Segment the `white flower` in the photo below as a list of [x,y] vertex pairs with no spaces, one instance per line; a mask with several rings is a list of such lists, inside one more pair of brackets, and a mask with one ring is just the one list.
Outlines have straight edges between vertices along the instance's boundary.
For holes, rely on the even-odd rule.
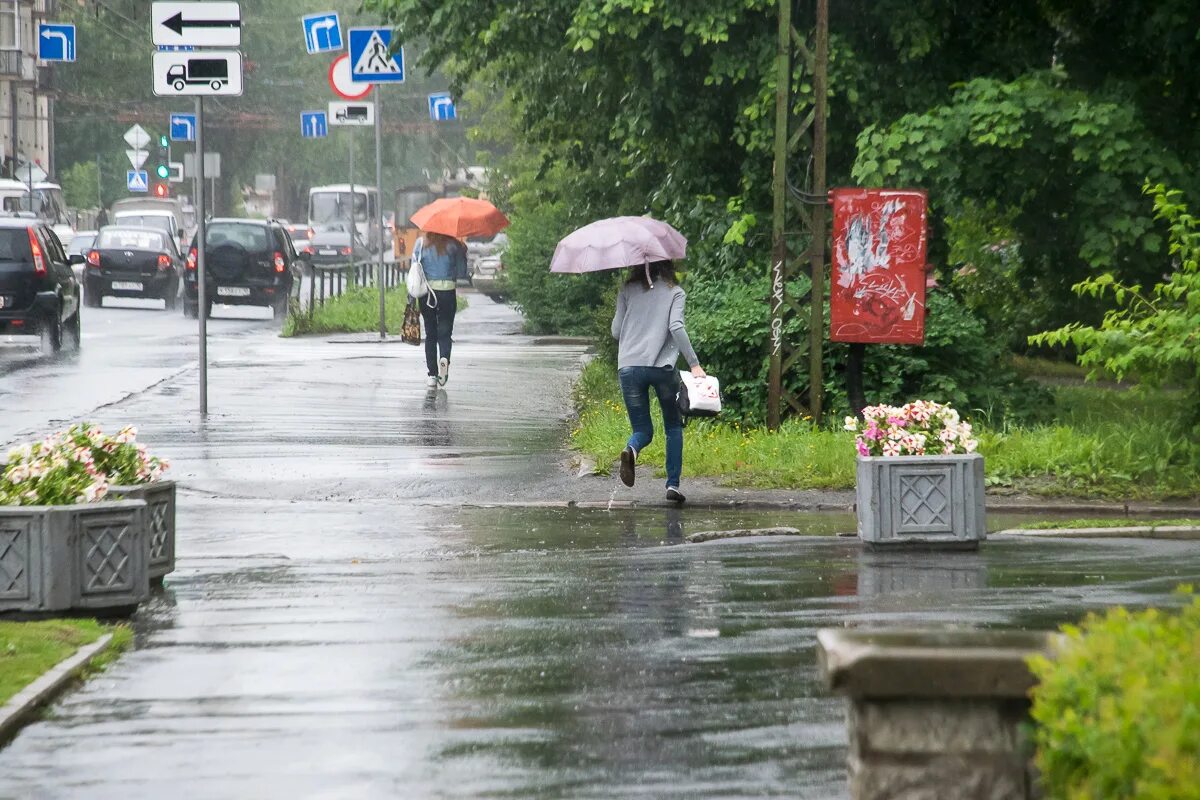
[[856,417],[852,416],[846,416],[844,420],[844,430],[849,431],[857,431],[858,427],[858,421]]

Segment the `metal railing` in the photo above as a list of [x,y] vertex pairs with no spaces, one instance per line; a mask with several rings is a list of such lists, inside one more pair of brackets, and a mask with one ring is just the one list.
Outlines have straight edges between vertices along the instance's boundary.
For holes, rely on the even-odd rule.
[[[314,265],[306,268],[309,277],[307,297],[307,306],[304,310],[310,317],[329,300],[334,299],[356,289],[376,285],[377,263],[358,263],[352,267],[348,264],[342,265],[318,266]],[[399,287],[405,279],[407,268],[407,261],[385,262],[384,269],[385,289]]]

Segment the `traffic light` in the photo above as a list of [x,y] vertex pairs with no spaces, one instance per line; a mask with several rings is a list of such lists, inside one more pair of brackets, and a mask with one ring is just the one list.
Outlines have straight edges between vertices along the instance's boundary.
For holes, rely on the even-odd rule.
[[153,193],[155,197],[164,198],[168,196],[168,186],[163,183],[156,183],[153,188]]
[[169,163],[170,159],[170,142],[167,135],[159,135],[157,158],[154,172],[160,180],[166,181],[170,175]]

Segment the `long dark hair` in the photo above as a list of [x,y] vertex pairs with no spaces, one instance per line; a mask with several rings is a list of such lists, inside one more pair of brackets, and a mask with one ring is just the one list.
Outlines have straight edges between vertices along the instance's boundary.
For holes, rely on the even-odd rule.
[[648,290],[653,283],[661,281],[673,286],[677,284],[677,280],[673,262],[669,260],[651,262],[647,265],[639,265],[631,267],[629,274],[626,280],[626,284],[642,283]]
[[453,237],[444,234],[432,232],[425,232],[423,235],[425,239],[425,245],[440,254],[445,254],[453,242],[459,241]]

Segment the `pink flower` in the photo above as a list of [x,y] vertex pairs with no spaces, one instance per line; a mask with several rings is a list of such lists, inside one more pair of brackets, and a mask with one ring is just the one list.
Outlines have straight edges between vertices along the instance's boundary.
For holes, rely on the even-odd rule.
[[870,455],[870,451],[868,446],[860,438],[856,442],[856,447],[859,455],[865,457]]

